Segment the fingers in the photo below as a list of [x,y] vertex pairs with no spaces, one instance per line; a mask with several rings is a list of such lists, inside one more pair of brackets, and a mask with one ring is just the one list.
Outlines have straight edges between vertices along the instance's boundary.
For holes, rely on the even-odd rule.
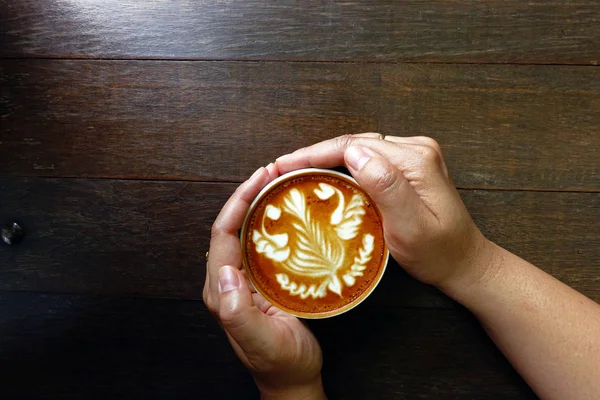
[[347,149],[353,146],[358,146],[371,149],[385,158],[400,170],[411,184],[426,197],[428,191],[433,190],[437,191],[447,189],[448,184],[447,171],[440,152],[432,147],[423,145],[426,138],[405,138],[404,143],[399,142],[401,138],[387,137],[381,141],[379,134],[376,139],[370,133],[368,138],[358,135],[348,135],[324,141],[283,156],[277,159],[276,164],[280,173],[285,173],[296,169],[312,167],[321,168],[329,168],[345,164],[344,155]]
[[428,146],[433,148],[441,154],[441,148],[437,142],[433,139],[428,137],[422,136],[407,137],[389,136],[385,136],[385,140],[396,143],[412,144],[417,145]]
[[271,178],[273,167],[267,168],[260,167],[246,182],[239,186],[224,206],[213,224],[211,235],[209,257],[207,264],[207,275],[204,292],[204,299],[213,313],[218,307],[218,286],[217,273],[220,267],[229,265],[239,269],[241,265],[241,251],[238,233],[242,226],[245,216],[250,204],[255,197]]
[[246,280],[238,269],[230,266],[223,266],[218,272],[219,307],[218,313],[221,324],[235,344],[239,346],[244,354],[261,354],[272,345],[273,335],[272,323],[269,318],[260,308],[255,305],[252,293],[250,291]]
[[346,135],[327,140],[295,151],[278,158],[276,164],[279,173],[283,174],[297,169],[313,167],[318,168],[331,168],[344,164],[344,153],[350,146],[360,146],[370,148],[390,160],[401,169],[405,169],[411,165],[402,165],[403,160],[414,160],[416,156],[428,158],[433,160],[445,177],[449,176],[444,162],[440,148],[435,140],[424,137],[413,137],[403,138],[386,135],[385,140],[381,140],[381,135],[377,133],[365,133],[356,135]]
[[360,133],[352,135],[354,137],[370,138],[377,139],[382,139],[383,135],[379,133],[373,132],[367,132],[363,133]]
[[336,144],[344,138],[363,139],[381,139],[382,135],[378,133],[367,132],[358,134],[342,136],[324,141],[311,146],[299,149],[292,153],[279,157],[275,163],[280,174],[283,174],[297,169],[313,167],[318,168],[329,168],[343,165],[343,157],[330,158],[329,152],[336,147]]
[[276,164],[281,174],[289,172],[296,169],[313,167],[318,168],[330,168],[344,165],[344,154],[347,149],[353,145],[358,145],[370,148],[387,157],[391,157],[394,146],[390,143],[380,139],[381,135],[369,133],[360,135],[350,135],[342,136],[324,141],[298,150],[290,154],[284,155],[276,160]]

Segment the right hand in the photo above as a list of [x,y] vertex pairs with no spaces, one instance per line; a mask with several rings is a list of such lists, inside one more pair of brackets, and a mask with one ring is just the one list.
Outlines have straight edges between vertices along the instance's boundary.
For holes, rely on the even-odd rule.
[[450,177],[439,146],[435,140],[425,137],[400,137],[386,136],[384,141],[378,133],[366,133],[338,137],[301,149],[277,159],[276,166],[281,174],[297,169],[310,167],[327,168],[345,165],[360,185],[373,199],[382,213],[386,243],[392,256],[414,277],[426,283],[435,285],[444,290],[454,290],[459,286],[463,288],[480,280],[487,272],[494,246],[487,241],[473,222]]

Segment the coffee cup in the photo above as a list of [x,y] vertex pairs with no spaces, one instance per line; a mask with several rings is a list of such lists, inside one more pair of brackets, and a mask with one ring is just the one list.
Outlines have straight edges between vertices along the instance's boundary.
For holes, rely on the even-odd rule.
[[382,216],[376,205],[369,196],[352,177],[333,170],[309,168],[291,172],[280,176],[263,188],[250,205],[241,232],[243,266],[250,281],[256,290],[275,306],[297,317],[312,319],[331,317],[347,312],[365,300],[373,291],[381,279],[387,265],[389,253],[385,243]]

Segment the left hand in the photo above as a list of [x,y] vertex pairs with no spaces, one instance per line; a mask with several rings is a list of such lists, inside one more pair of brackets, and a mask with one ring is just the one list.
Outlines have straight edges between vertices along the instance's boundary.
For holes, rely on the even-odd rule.
[[273,306],[260,293],[253,293],[250,285],[242,271],[242,258],[240,241],[238,235],[251,201],[268,182],[278,176],[277,169],[271,164],[266,168],[262,167],[253,174],[251,178],[238,187],[221,211],[212,228],[206,278],[203,294],[204,302],[223,328],[236,354],[253,375],[263,398],[310,399],[324,398],[321,380],[322,354],[317,340],[307,327],[298,319]]

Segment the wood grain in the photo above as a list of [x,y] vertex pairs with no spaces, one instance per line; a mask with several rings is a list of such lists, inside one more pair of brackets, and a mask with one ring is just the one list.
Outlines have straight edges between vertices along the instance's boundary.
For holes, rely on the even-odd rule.
[[57,2],[53,1],[24,0],[0,3],[0,57],[156,58],[197,59],[326,60],[424,61],[429,62],[494,63],[588,64],[597,65],[600,61],[600,34],[598,28],[600,17],[600,4],[597,0],[525,2],[517,0],[398,1],[386,0],[299,2],[288,0],[275,3],[255,0],[233,1],[131,1],[109,0]]
[[[107,398],[258,398],[255,386],[201,301],[210,225],[235,187],[258,167],[294,149],[342,134],[377,130],[388,135],[433,135],[443,146],[449,167],[473,218],[489,238],[538,266],[600,303],[600,70],[600,0],[525,2],[516,0],[348,1],[129,1],[0,1],[0,224],[18,220],[27,230],[23,243],[10,247],[0,242],[0,398],[56,399]],[[413,280],[394,262],[376,291],[350,314],[309,324],[323,345],[325,387],[330,398],[425,399],[536,399],[468,312],[436,290]]]
[[300,147],[341,134],[374,131],[403,136],[424,135],[435,137],[442,145],[456,184],[465,188],[501,188],[588,191],[600,191],[599,155],[600,143],[600,69],[583,67],[406,64],[400,65],[325,63],[291,63],[29,60],[1,60],[0,65],[1,92],[0,103],[0,175],[230,181],[242,181],[258,167]]
[[[27,235],[19,246],[0,246],[0,290],[81,293],[91,293],[115,296],[152,296],[200,299],[206,270],[204,255],[208,249],[210,225],[236,185],[221,183],[166,182],[15,178],[2,178],[0,184],[3,201],[0,205],[0,222],[16,219],[24,226]],[[600,234],[600,195],[596,193],[469,191],[460,191],[476,222],[489,239],[525,258],[600,303]],[[384,305],[422,307],[455,308],[454,304],[439,292],[410,278],[396,265],[392,263],[377,291],[359,308],[374,310]]]
[[[88,296],[32,294],[28,293],[0,293],[0,370],[2,374],[0,397],[38,399],[124,398],[241,399],[258,398],[251,379],[236,359],[224,335],[201,302],[157,299],[112,299]],[[463,309],[453,310],[386,308],[367,314],[358,311],[328,320],[311,322],[311,326],[323,346],[325,363],[323,375],[327,393],[331,399],[363,398],[394,399],[434,398],[439,399],[531,399],[535,397],[494,346],[474,319]]]

